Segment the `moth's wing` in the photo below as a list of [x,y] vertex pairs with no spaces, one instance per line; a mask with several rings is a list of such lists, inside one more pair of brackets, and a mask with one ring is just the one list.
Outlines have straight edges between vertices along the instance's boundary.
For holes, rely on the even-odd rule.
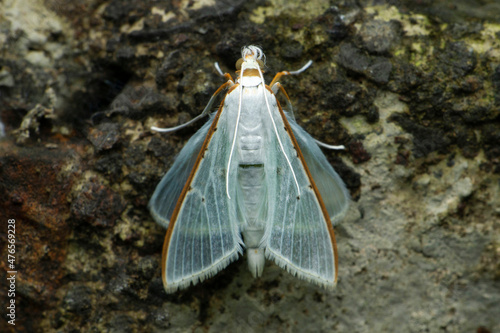
[[[269,200],[273,200],[269,206],[270,212],[263,241],[266,251],[266,256],[274,261],[280,266],[298,277],[328,288],[335,286],[337,277],[337,255],[335,238],[332,225],[326,208],[316,185],[324,181],[332,183],[327,172],[323,178],[313,180],[289,125],[282,111],[275,101],[275,97],[271,95],[269,99],[276,126],[277,136],[271,125],[268,125],[266,139],[269,140],[266,161],[266,172]],[[291,164],[291,168],[279,146],[278,137]],[[293,168],[295,179],[290,169]]]
[[149,202],[149,209],[152,216],[157,223],[165,228],[168,227],[172,214],[182,190],[195,163],[209,129],[213,120],[213,116],[209,121],[190,138],[177,157],[173,165],[158,184]]
[[320,193],[333,225],[339,222],[345,214],[348,208],[350,199],[349,193],[342,180],[330,164],[316,143],[313,137],[310,135],[296,123],[294,119],[287,116],[288,121],[303,155],[306,163]]
[[[228,132],[227,108],[220,108],[207,134],[199,154],[173,212],[163,248],[162,275],[164,285],[166,292],[173,292],[180,288],[184,288],[203,280],[214,275],[238,257],[238,253],[242,252],[240,231],[235,218],[236,211],[234,200],[229,200],[226,194],[226,170],[230,147]],[[236,165],[230,171],[230,180],[234,181]]]

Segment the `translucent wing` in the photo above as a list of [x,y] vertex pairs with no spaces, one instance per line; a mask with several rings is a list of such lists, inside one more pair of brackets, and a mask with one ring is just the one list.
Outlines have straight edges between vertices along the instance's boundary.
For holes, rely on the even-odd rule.
[[[277,136],[272,128],[268,129],[269,148],[266,160],[266,171],[269,196],[273,201],[269,206],[270,212],[265,235],[263,241],[266,248],[266,256],[291,273],[299,277],[325,287],[332,287],[336,284],[337,270],[337,258],[335,238],[332,225],[327,210],[316,185],[322,183],[333,185],[340,190],[332,193],[337,193],[341,196],[337,201],[344,204],[331,205],[331,209],[341,208],[338,214],[344,210],[347,203],[347,194],[340,178],[333,176],[323,164],[322,159],[327,160],[318,148],[314,149],[310,141],[310,136],[302,130],[298,131],[302,143],[307,154],[303,156],[298,147],[298,142],[295,138],[287,121],[272,95],[267,94],[270,102],[277,129]],[[306,155],[312,163],[316,179],[312,180],[312,175],[304,161]],[[291,164],[291,168],[277,142],[277,137],[280,138],[284,150]],[[293,168],[296,181],[290,169]],[[295,124],[295,129],[300,128]],[[337,199],[331,201],[336,203]]]
[[342,180],[330,164],[316,143],[313,137],[298,125],[293,118],[287,117],[288,121],[302,153],[305,161],[320,193],[332,223],[334,226],[344,216],[349,204],[349,194]]
[[[242,241],[235,217],[236,211],[234,200],[228,200],[225,189],[226,173],[226,163],[228,159],[230,145],[228,141],[227,124],[228,112],[221,108],[215,117],[205,139],[175,208],[172,213],[164,244],[162,274],[164,286],[167,292],[172,292],[203,280],[215,274],[237,258],[241,250]],[[235,171],[231,170],[230,177],[234,177]]]
[[149,208],[152,215],[156,222],[162,226],[167,228],[174,209],[183,188],[195,163],[209,129],[212,121],[209,121],[193,135],[180,152],[172,166],[157,186],[149,202]]

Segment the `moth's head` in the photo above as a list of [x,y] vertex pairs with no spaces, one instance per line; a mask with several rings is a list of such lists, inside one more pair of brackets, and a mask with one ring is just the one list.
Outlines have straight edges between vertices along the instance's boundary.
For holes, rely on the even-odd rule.
[[[251,74],[256,72],[251,70],[256,70],[262,72],[265,64],[265,56],[263,52],[260,48],[256,46],[251,45],[243,47],[241,52],[242,56],[236,63],[236,69],[239,71],[243,71],[243,75],[253,75]],[[247,72],[247,74],[244,73]]]

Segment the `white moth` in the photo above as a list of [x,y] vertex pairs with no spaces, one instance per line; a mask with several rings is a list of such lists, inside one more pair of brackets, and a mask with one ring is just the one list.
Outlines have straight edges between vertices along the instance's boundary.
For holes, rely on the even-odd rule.
[[[168,228],[163,248],[162,277],[165,291],[172,292],[211,277],[235,260],[246,249],[249,269],[255,278],[262,275],[266,258],[274,261],[293,275],[327,288],[335,287],[337,279],[337,252],[333,226],[344,214],[349,204],[349,196],[343,182],[328,162],[313,138],[295,123],[287,94],[277,81],[281,76],[299,73],[309,67],[312,61],[296,72],[278,72],[270,86],[265,84],[262,72],[265,57],[261,49],[254,45],[242,48],[242,58],[237,62],[238,77],[235,83],[229,74],[223,74],[229,80],[215,92],[202,114],[186,124],[167,129],[152,127],[156,131],[170,132],[186,126],[208,114],[217,95],[225,89],[229,88],[218,110],[211,118],[187,143],[170,169],[158,185],[149,203],[150,212],[157,223]],[[283,111],[276,97],[279,89],[283,92],[287,100],[288,114]],[[342,149],[342,146],[326,146],[333,149]]]

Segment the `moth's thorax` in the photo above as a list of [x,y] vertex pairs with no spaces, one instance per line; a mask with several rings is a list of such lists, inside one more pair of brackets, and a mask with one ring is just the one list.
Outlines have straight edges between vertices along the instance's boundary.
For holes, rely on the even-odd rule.
[[[238,83],[242,84],[242,86],[246,87],[257,86],[263,83],[262,79],[261,74],[258,69],[254,68],[249,68],[239,72],[239,76],[237,80]],[[241,76],[242,72],[244,74]]]
[[259,85],[263,83],[261,78],[258,76],[248,76],[244,75],[243,77],[238,78],[237,82],[241,84],[244,87],[254,87]]

